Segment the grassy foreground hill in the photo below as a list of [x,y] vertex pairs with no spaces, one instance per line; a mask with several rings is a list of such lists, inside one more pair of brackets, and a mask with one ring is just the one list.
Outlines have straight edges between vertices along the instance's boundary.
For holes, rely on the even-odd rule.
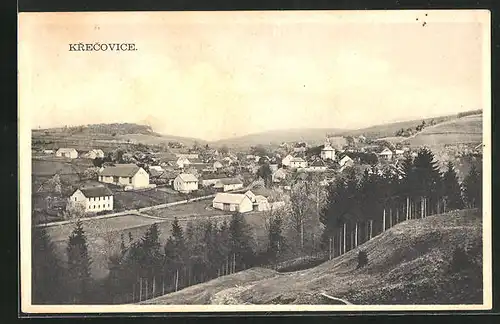
[[[321,295],[323,293],[346,300],[354,304],[482,304],[482,226],[481,213],[477,210],[462,210],[415,220],[406,221],[395,226],[361,246],[341,256],[310,269],[287,273],[279,273],[271,269],[254,268],[231,275],[222,277],[144,302],[141,304],[326,304],[330,301]],[[468,262],[454,263],[454,252],[457,247],[464,248],[468,256]],[[368,265],[357,270],[357,257],[359,250],[367,251]]]

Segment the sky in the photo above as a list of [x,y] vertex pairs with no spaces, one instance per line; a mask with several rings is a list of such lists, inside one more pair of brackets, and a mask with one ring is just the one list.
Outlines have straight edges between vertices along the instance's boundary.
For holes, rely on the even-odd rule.
[[[215,140],[275,129],[306,128],[360,128],[383,123],[443,115],[482,108],[486,105],[485,92],[489,60],[489,37],[485,36],[489,15],[483,11],[327,12],[146,12],[98,13],[21,13],[19,19],[19,98],[20,118],[29,118],[32,129],[98,123],[133,122],[150,125],[157,132],[173,135]],[[137,51],[69,52],[69,44],[78,43],[134,43]]]

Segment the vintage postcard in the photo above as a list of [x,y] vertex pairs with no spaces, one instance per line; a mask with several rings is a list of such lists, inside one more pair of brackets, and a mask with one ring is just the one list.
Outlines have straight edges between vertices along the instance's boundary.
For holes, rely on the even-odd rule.
[[491,157],[490,12],[483,10],[397,11],[296,11],[19,13],[19,94],[21,310],[26,313],[189,312],[281,311],[484,310],[492,308],[491,215]]

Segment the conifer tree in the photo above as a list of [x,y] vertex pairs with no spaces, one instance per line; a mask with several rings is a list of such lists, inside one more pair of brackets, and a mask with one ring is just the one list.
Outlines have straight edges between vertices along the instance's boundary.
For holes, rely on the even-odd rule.
[[141,265],[144,270],[143,272],[146,276],[150,278],[158,274],[160,269],[163,258],[161,251],[161,245],[159,241],[160,232],[157,223],[153,223],[148,229],[144,235],[141,239],[140,248],[142,256],[141,261]]
[[252,248],[251,239],[249,232],[248,226],[243,217],[242,213],[233,213],[229,226],[230,251],[233,262],[237,262],[233,266],[236,271],[240,269],[243,264],[249,266],[253,264],[254,252]]
[[70,234],[67,248],[68,264],[68,276],[72,298],[75,303],[80,303],[88,301],[90,288],[92,279],[90,269],[91,263],[91,259],[88,252],[88,246],[86,237],[81,220],[77,220],[75,227],[71,234]]
[[61,264],[56,255],[54,246],[49,236],[44,228],[32,228],[32,304],[56,304],[64,301],[63,270]]
[[284,251],[285,245],[285,238],[283,234],[283,219],[280,214],[275,214],[270,216],[269,223],[268,236],[269,240],[268,251],[269,256],[274,260],[272,261],[277,261],[280,254]]
[[446,204],[446,208],[449,210],[462,209],[464,206],[460,184],[459,184],[457,175],[454,168],[453,164],[450,160],[447,165],[447,169],[443,176],[443,186]]
[[471,168],[468,174],[464,179],[463,184],[463,192],[466,203],[469,208],[477,208],[482,206],[482,179],[481,174],[478,170],[474,164],[472,164]]

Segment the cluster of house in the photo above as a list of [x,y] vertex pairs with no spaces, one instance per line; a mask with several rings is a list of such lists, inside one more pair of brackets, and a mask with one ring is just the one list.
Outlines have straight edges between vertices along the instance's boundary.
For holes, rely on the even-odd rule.
[[43,154],[50,155],[54,155],[58,157],[62,157],[66,158],[75,159],[79,157],[91,159],[102,158],[104,158],[104,152],[100,149],[92,149],[88,151],[79,152],[74,148],[60,148],[55,151],[50,149],[47,149],[43,150]]

